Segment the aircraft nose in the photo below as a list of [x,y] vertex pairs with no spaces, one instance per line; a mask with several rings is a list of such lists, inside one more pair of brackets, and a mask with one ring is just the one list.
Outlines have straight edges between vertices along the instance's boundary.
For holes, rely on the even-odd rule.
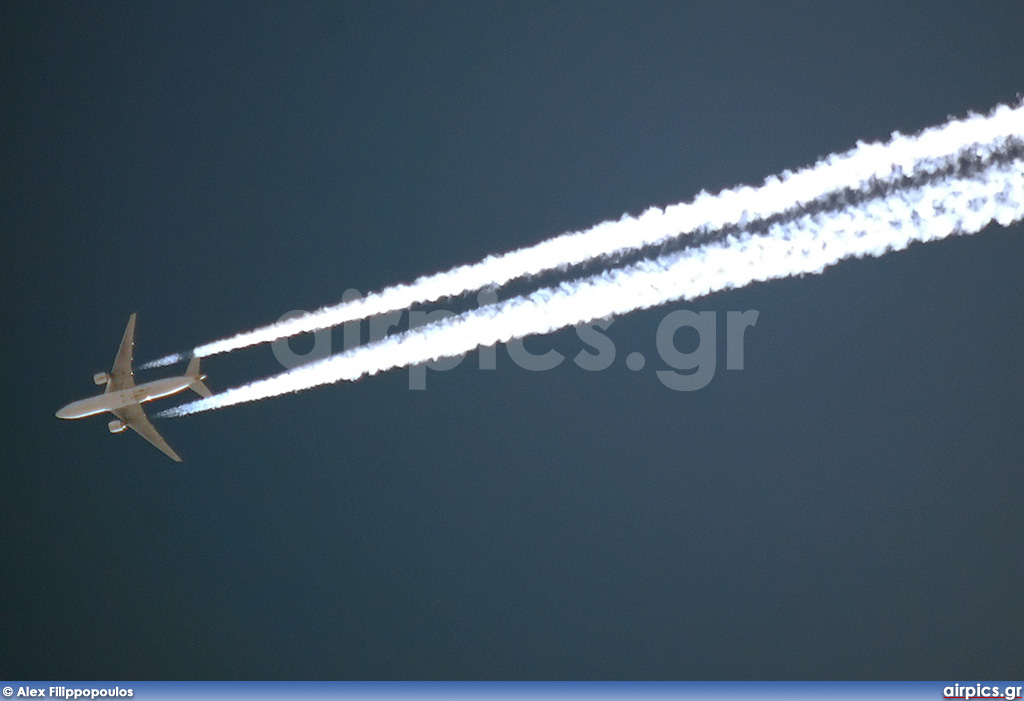
[[58,418],[64,419],[68,418],[68,407],[66,406],[57,411],[54,415]]

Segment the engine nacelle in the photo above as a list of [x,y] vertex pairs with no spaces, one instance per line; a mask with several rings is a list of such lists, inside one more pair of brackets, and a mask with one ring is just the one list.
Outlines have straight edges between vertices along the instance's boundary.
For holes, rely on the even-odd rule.
[[123,432],[128,428],[126,424],[119,420],[113,420],[108,423],[108,428],[111,434]]
[[93,380],[96,385],[104,385],[108,383],[111,378],[109,374],[104,372],[99,372],[101,373],[97,373],[93,376]]

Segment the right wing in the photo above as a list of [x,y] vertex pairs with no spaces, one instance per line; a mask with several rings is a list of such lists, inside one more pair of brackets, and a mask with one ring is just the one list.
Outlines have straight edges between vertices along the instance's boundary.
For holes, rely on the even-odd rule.
[[110,379],[106,385],[105,393],[116,391],[134,386],[134,382],[132,364],[136,313],[132,313],[129,319],[110,374]]
[[176,462],[182,462],[182,460],[170,447],[149,421],[139,403],[111,411],[125,425],[133,430]]

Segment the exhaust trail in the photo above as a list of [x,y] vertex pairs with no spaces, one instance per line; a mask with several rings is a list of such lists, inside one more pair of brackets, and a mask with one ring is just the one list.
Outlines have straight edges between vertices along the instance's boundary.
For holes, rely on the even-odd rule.
[[[916,241],[935,241],[952,235],[973,234],[994,222],[1006,227],[1024,216],[1024,139],[1000,137],[990,143],[973,147],[960,168],[949,175],[921,176],[905,187],[831,211],[815,212],[771,224],[762,234],[747,233],[618,268],[480,308],[418,328],[295,369],[162,412],[159,417],[180,416],[253,401],[424,362],[460,355],[473,349],[678,300],[686,300],[756,282],[805,274],[818,274],[844,259],[876,256],[903,249]],[[926,164],[919,164],[922,174],[930,169]]]
[[649,209],[637,217],[625,215],[617,221],[606,221],[586,230],[564,234],[531,246],[420,278],[411,283],[392,286],[353,301],[334,305],[194,348],[191,352],[174,354],[140,365],[140,370],[167,365],[192,357],[205,357],[260,344],[438,300],[591,261],[616,256],[694,234],[713,232],[787,214],[794,216],[840,191],[868,193],[881,184],[914,179],[948,166],[972,146],[975,153],[1004,138],[1021,133],[1022,105],[1012,108],[1003,105],[986,116],[973,114],[910,136],[894,133],[889,143],[860,144],[845,153],[832,155],[805,169],[769,177],[760,187],[741,186],[712,195],[702,191],[692,202]]

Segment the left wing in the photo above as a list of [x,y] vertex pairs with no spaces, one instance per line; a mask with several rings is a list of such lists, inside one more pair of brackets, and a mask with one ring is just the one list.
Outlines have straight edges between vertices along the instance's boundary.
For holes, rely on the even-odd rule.
[[133,430],[176,462],[182,462],[181,458],[176,454],[148,420],[140,404],[134,404],[119,409],[113,410],[112,413],[127,426]]
[[132,366],[136,313],[132,313],[129,319],[110,374],[110,378],[106,385],[105,393],[116,391],[134,386],[134,379]]

